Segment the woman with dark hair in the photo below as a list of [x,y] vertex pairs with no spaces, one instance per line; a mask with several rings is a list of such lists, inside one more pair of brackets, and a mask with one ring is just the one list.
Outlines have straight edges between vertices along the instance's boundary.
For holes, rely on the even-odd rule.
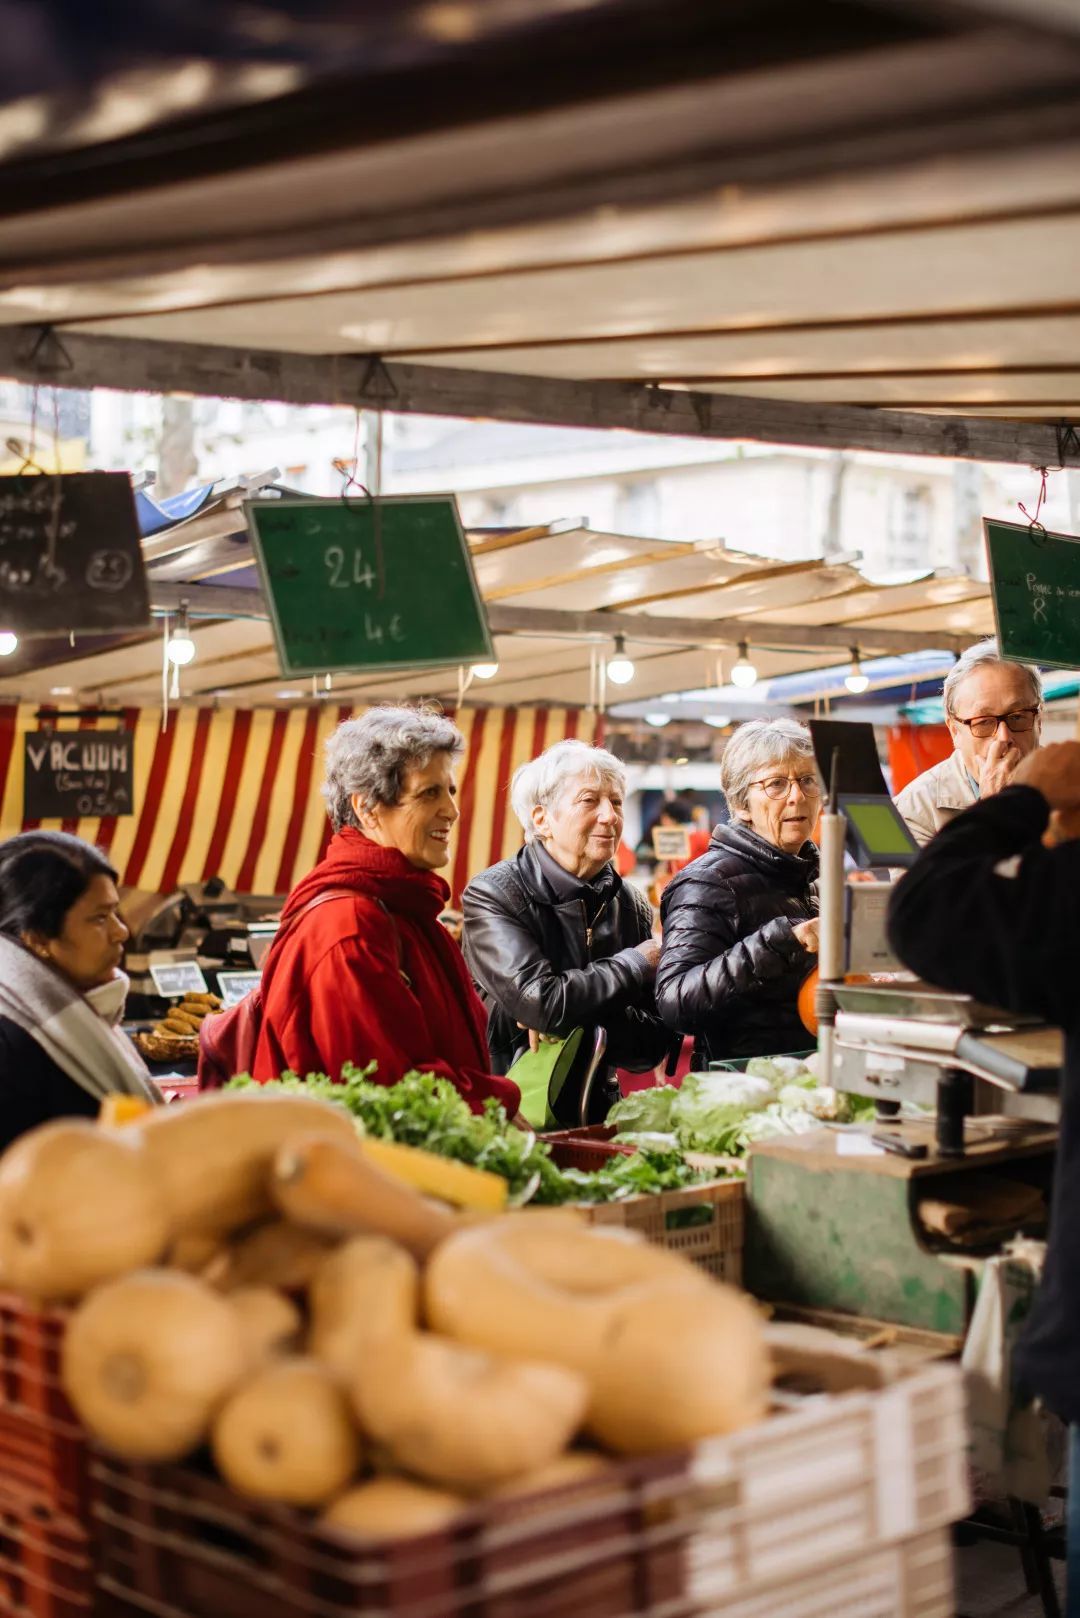
[[155,1103],[161,1099],[136,1050],[119,1028],[129,981],[119,967],[127,929],[118,912],[117,874],[100,851],[63,832],[36,831],[20,834],[0,843],[0,1150],[32,1127],[59,1116],[94,1116],[107,1093],[135,1094]]

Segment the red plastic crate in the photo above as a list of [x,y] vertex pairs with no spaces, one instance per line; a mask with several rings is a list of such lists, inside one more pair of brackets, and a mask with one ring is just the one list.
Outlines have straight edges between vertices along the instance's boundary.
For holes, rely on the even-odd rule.
[[10,1406],[0,1407],[0,1490],[9,1489],[38,1509],[86,1523],[89,1516],[89,1454],[83,1430],[76,1426],[46,1419],[29,1412],[23,1413]]
[[656,1504],[658,1493],[670,1498],[687,1472],[687,1456],[680,1454],[611,1466],[609,1473],[536,1496],[479,1506],[447,1530],[403,1541],[364,1541],[338,1530],[320,1528],[300,1513],[244,1501],[194,1466],[141,1469],[94,1457],[98,1589],[105,1604],[159,1618],[331,1618],[378,1614],[385,1618],[540,1618],[613,1618],[679,1607],[683,1585],[683,1545],[690,1528]]
[[11,1494],[0,1495],[0,1612],[26,1618],[91,1618],[95,1602],[94,1574],[90,1540],[83,1525],[70,1519],[55,1516]]
[[59,1309],[40,1308],[13,1294],[0,1293],[0,1408],[13,1407],[21,1413],[32,1412],[72,1427],[76,1425],[75,1415],[62,1389],[60,1373],[61,1346],[68,1313]]
[[631,1145],[616,1143],[613,1137],[615,1131],[604,1126],[591,1126],[584,1129],[559,1132],[541,1137],[550,1146],[552,1160],[558,1168],[592,1172],[604,1167],[612,1158],[633,1155],[635,1148]]

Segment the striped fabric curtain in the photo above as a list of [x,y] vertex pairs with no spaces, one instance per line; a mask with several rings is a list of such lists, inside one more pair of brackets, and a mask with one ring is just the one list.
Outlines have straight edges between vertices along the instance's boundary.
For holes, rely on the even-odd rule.
[[[319,860],[331,833],[320,794],[323,743],[334,727],[363,709],[325,705],[288,709],[235,709],[183,708],[172,711],[162,731],[160,709],[126,709],[123,721],[101,720],[100,729],[123,727],[134,732],[134,815],[115,818],[37,821],[23,819],[24,734],[42,728],[35,705],[0,705],[0,837],[41,826],[70,831],[103,848],[119,872],[121,886],[168,893],[179,884],[219,876],[235,891],[282,895]],[[600,740],[602,719],[573,708],[476,709],[452,714],[466,738],[467,752],[458,770],[460,815],[447,872],[456,902],[470,877],[520,847],[521,832],[509,806],[509,783],[515,768],[555,741],[576,735],[591,742]],[[98,728],[98,721],[74,717],[57,720],[57,730]]]

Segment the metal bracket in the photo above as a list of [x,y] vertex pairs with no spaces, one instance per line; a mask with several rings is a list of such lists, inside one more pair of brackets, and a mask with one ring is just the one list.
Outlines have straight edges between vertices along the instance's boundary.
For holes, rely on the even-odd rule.
[[1067,457],[1071,454],[1075,454],[1080,462],[1080,432],[1075,424],[1063,421],[1056,425],[1055,430],[1058,456],[1060,467],[1064,469],[1067,463]]
[[52,325],[42,325],[37,331],[34,340],[20,357],[20,361],[32,367],[37,371],[45,375],[74,370],[74,362]]
[[382,404],[397,397],[398,389],[382,357],[378,355],[372,355],[368,359],[359,387],[358,395],[361,402],[373,400],[377,403]]

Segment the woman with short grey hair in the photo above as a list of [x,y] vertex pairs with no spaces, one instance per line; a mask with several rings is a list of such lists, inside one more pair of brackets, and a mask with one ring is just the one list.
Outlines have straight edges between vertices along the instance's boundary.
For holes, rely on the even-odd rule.
[[668,1027],[695,1036],[695,1066],[714,1060],[796,1052],[811,1043],[795,1005],[800,985],[816,961],[818,852],[811,838],[822,803],[810,732],[793,720],[749,721],[734,732],[721,761],[721,779],[731,819],[715,828],[709,849],[671,881],[662,899],[663,945],[657,978],[657,1008]]
[[[588,1121],[601,1121],[618,1093],[614,1067],[642,1071],[656,1066],[669,1042],[655,1012],[653,985],[658,947],[652,936],[653,913],[645,897],[618,876],[613,864],[621,836],[626,778],[623,766],[613,753],[567,739],[518,769],[511,784],[511,802],[525,832],[525,847],[469,882],[463,897],[465,957],[488,1007],[488,1040],[493,1068],[504,1074],[518,1057],[544,1039],[563,1039],[578,1028],[585,1030],[577,1060],[553,1102],[553,1117],[558,1123],[577,1124],[584,1104]],[[606,1065],[582,1096],[589,1055],[598,1027],[606,1030]]]
[[515,1084],[489,1072],[485,1011],[473,987],[459,949],[438,919],[449,898],[449,886],[437,873],[448,862],[451,831],[458,817],[454,766],[465,748],[460,732],[439,711],[387,705],[341,724],[327,742],[324,794],[334,834],[322,862],[293,889],[283,910],[281,927],[263,968],[261,1021],[252,1077],[265,1081],[287,1070],[302,1074],[321,1071],[338,1081],[347,1062],[362,1068],[374,1060],[378,1082],[392,1084],[414,1068],[450,1079],[477,1111],[488,1097],[496,1097],[516,1116],[520,1098]]

